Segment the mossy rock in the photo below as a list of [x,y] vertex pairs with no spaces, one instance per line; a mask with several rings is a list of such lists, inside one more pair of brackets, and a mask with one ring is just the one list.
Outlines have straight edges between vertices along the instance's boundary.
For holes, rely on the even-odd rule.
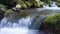
[[23,11],[22,13],[22,11],[16,12],[15,12],[11,10],[7,10],[5,13],[5,17],[7,17],[9,21],[14,22],[15,22],[22,18],[26,18],[29,14],[28,13]]
[[43,21],[39,29],[41,30],[45,30],[48,31],[46,30],[53,31],[57,31],[57,29],[60,33],[60,13],[57,13],[49,16],[45,19]]

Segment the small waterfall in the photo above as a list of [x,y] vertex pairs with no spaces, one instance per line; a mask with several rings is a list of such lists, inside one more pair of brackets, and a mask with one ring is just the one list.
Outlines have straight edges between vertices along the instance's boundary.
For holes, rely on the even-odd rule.
[[[31,17],[31,16],[29,16],[25,18],[21,18],[17,20],[14,19],[12,17],[14,17],[14,16],[8,16],[11,17],[11,19],[10,18],[5,17],[2,19],[0,23],[0,32],[1,34],[38,34],[38,33],[36,33],[37,32],[37,30],[34,31],[33,30],[32,31],[29,29],[30,27],[31,29],[38,29],[38,27],[40,26],[41,22],[46,17],[46,15],[39,15],[38,19],[37,17],[36,18],[34,16]],[[44,4],[42,9],[40,8],[39,11],[38,10],[37,11],[35,9],[34,10],[32,9],[32,10],[29,10],[31,12],[32,11],[32,15],[35,12],[36,13],[40,12],[44,14],[45,13],[45,14],[49,12],[42,11],[42,10],[53,10],[51,13],[54,13],[55,11],[54,10],[60,10],[60,8],[58,8],[58,6],[56,5],[56,2],[51,2],[51,7],[48,6],[48,4],[45,4],[45,5]],[[41,32],[39,34],[45,34],[43,32]],[[28,11],[27,11],[28,14]],[[37,16],[35,15],[35,16]],[[33,20],[33,19],[35,19]],[[10,20],[12,20],[10,21]],[[41,9],[41,10],[40,9]],[[10,19],[10,20],[9,20]]]
[[0,23],[0,28],[3,27],[13,27],[11,28],[18,27],[23,27],[28,28],[28,27],[31,23],[31,18],[29,17],[19,19],[17,22],[13,22],[9,21],[8,20],[6,17],[2,19]]
[[18,22],[14,22],[8,21],[8,17],[7,19],[6,17],[2,19],[0,23],[0,33],[3,34],[27,34],[29,30],[28,27],[30,24],[31,26],[31,19],[32,21],[31,17],[22,18],[18,20],[16,21]]
[[31,25],[31,21],[34,19],[34,15],[33,17],[27,16],[29,17],[19,19],[19,20],[16,21],[18,22],[14,22],[8,21],[8,17],[7,19],[6,17],[1,20],[0,25],[0,33],[3,34],[40,34],[38,33],[43,34],[45,34],[41,31],[42,32],[38,32],[38,30],[32,30],[28,29],[29,25]]
[[37,30],[41,24],[42,21],[44,21],[42,20],[48,16],[45,15],[38,15],[40,16],[36,16],[32,22],[31,26],[28,28],[32,29],[36,29]]

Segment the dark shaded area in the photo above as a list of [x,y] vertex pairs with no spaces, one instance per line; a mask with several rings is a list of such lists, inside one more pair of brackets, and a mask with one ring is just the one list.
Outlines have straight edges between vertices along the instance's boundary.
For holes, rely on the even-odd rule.
[[0,0],[0,3],[8,6],[7,8],[10,8],[15,7],[16,3],[16,1],[12,0]]
[[3,20],[4,16],[4,10],[3,12],[0,8],[0,22],[2,18]]

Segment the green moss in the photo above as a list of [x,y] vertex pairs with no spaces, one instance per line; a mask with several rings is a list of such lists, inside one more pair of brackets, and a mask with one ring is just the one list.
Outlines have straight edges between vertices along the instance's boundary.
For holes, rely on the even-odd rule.
[[54,14],[52,15],[47,17],[44,21],[45,22],[52,23],[52,24],[59,20],[60,18],[60,13],[56,13],[58,14]]

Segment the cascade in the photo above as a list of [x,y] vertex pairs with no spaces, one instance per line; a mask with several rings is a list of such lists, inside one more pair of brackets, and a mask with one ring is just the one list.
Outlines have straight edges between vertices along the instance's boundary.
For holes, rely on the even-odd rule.
[[[29,10],[30,12],[31,10],[33,14],[34,12],[37,13],[41,12],[43,14],[37,18],[36,19],[33,15],[32,18],[29,14],[29,16],[25,18],[21,18],[17,20],[16,19],[12,19],[12,18],[9,20],[9,18],[5,17],[0,21],[0,33],[3,34],[44,34],[46,33],[39,31],[41,32],[37,32],[37,30],[33,30],[29,29],[29,25],[32,29],[33,27],[33,29],[38,27],[41,23],[40,24],[36,22],[41,22],[42,20],[43,19],[47,16],[44,14],[48,14],[48,12],[46,11],[45,13],[45,9],[46,10],[52,10],[51,13],[58,12],[55,10],[59,10],[60,12],[60,8],[58,8],[58,5],[57,7],[56,2],[51,2],[51,7],[48,6],[48,4],[43,5],[43,8],[36,9],[36,12],[35,9],[33,9]],[[27,14],[28,12],[28,11],[27,9]],[[13,16],[9,16],[11,17],[12,17]],[[33,19],[34,19],[34,20],[33,21]],[[38,24],[39,24],[39,25],[38,26]],[[30,25],[31,25],[32,26],[30,26]],[[37,25],[37,26],[36,27],[36,25]]]

